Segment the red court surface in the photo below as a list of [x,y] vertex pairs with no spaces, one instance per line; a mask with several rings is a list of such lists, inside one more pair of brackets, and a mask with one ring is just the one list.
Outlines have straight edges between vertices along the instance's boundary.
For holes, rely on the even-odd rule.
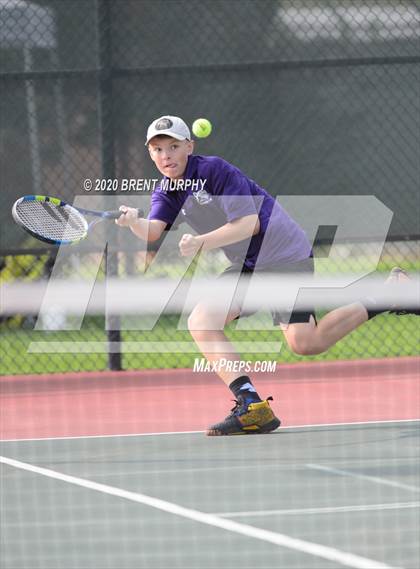
[[[96,373],[87,372],[47,375],[4,376],[0,379],[1,401],[0,435],[3,440],[39,438],[191,431],[202,431],[210,424],[223,418],[230,411],[232,395],[217,376],[211,373],[197,373],[184,369],[171,369]],[[261,396],[274,396],[272,406],[284,426],[419,419],[420,413],[420,356],[384,359],[356,360],[345,362],[315,362],[286,365],[278,364],[275,374],[252,374],[253,381]]]

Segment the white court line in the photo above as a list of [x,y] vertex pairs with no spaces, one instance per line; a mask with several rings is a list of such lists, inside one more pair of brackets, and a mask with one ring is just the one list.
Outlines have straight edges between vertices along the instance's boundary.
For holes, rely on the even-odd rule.
[[375,483],[394,487],[414,492],[420,492],[420,487],[405,484],[379,477],[372,476],[341,469],[330,467],[324,465],[316,464],[306,464],[305,466],[311,469],[344,476],[365,480]]
[[200,523],[263,541],[302,553],[329,560],[354,569],[395,569],[386,564],[364,557],[342,551],[338,549],[291,537],[286,535],[225,519],[213,514],[206,513],[181,506],[177,504],[143,494],[125,490],[115,487],[80,478],[5,457],[0,456],[0,462],[9,466],[41,475],[74,485],[135,502]]
[[[116,434],[100,435],[90,435],[51,437],[28,438],[14,439],[0,439],[0,442],[16,442],[39,441],[70,440],[88,439],[129,437],[138,437],[153,436],[172,435],[199,434],[206,432],[203,430],[195,431],[175,431],[161,432]],[[281,426],[276,433],[278,433],[285,430],[319,428],[343,426],[348,426],[394,424],[420,422],[420,418],[414,419],[404,419],[350,422],[334,423],[327,423],[300,425]]]
[[206,432],[204,431],[170,431],[166,432],[135,433],[118,434],[98,435],[63,436],[55,437],[26,438],[20,439],[0,439],[0,443],[3,442],[17,442],[44,441],[67,440],[72,440],[97,439],[108,438],[131,437],[157,436],[166,435],[175,435],[198,434]]
[[390,503],[366,505],[330,507],[314,508],[290,509],[264,510],[253,511],[231,512],[215,513],[215,515],[222,517],[268,516],[275,515],[304,515],[334,513],[354,512],[375,511],[403,509],[420,508],[420,502],[402,502],[400,503]]

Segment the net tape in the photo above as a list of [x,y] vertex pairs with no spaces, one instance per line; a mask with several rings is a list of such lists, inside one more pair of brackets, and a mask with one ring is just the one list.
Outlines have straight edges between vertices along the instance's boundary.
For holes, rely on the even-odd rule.
[[191,310],[201,301],[215,310],[224,309],[233,301],[240,301],[242,309],[252,311],[276,309],[289,310],[295,308],[306,310],[329,309],[360,301],[368,308],[390,310],[420,309],[420,274],[413,275],[409,281],[384,284],[384,277],[374,275],[365,280],[353,275],[311,277],[288,274],[257,279],[250,278],[242,279],[240,287],[236,278],[219,280],[211,278],[201,278],[178,280],[166,278],[110,278],[106,281],[96,282],[77,279],[59,279],[41,280],[35,283],[17,281],[1,285],[0,316],[19,314],[37,314],[42,309],[56,310],[68,314],[138,314],[177,313]]

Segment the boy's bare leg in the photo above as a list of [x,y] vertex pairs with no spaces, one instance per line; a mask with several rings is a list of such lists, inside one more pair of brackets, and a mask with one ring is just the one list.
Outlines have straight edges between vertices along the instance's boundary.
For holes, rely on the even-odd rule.
[[[225,362],[237,362],[241,362],[241,357],[233,345],[227,337],[223,330],[211,329],[203,329],[217,326],[217,322],[220,322],[220,317],[212,316],[203,304],[196,306],[189,319],[189,329],[193,338],[201,352],[211,364],[216,364],[217,373],[224,383],[228,386],[237,378],[241,375],[241,372],[227,371],[225,366],[220,365]],[[225,321],[226,325],[235,319],[239,314],[239,310],[231,310],[228,314]]]
[[327,314],[316,324],[313,318],[307,323],[298,323],[290,324],[283,332],[287,342],[291,349],[296,353],[302,355],[315,355],[326,351],[341,339],[368,320],[368,314],[366,308],[360,303],[356,303],[333,310]]
[[233,364],[242,360],[222,329],[218,329],[232,321],[239,314],[239,310],[231,310],[224,320],[220,315],[216,315],[203,303],[194,309],[188,322],[190,332],[201,351],[209,362],[217,364],[217,373],[232,392],[236,401],[236,405],[232,410],[229,416],[220,422],[212,425],[207,430],[207,435],[212,436],[265,433],[269,433],[280,427],[280,421],[274,414],[267,400],[262,400],[254,387],[250,378],[239,371],[231,371],[223,365],[227,362]]
[[[313,355],[321,353],[327,350],[345,336],[368,320],[367,309],[361,303],[355,303],[350,305],[336,309],[327,314],[316,324],[313,318],[309,323],[300,323],[290,324],[283,332],[287,342],[295,353],[303,355]],[[207,311],[204,305],[199,305],[192,314],[189,320],[190,332],[200,350],[209,362],[216,365],[217,373],[228,387],[242,372],[229,371],[229,367],[220,365],[225,362],[240,362],[241,358],[233,345],[227,337],[223,330],[205,329],[215,327],[215,321]],[[238,316],[238,311],[230,311],[226,319],[226,325]]]
[[[289,345],[294,352],[301,355],[315,355],[326,351],[341,339],[367,321],[369,317],[368,310],[359,302],[336,309],[327,314],[317,323],[312,319],[307,323],[297,323],[289,325],[283,332],[286,339]],[[406,282],[410,280],[406,272],[398,267],[394,267],[385,283]],[[383,312],[380,309],[378,313]]]

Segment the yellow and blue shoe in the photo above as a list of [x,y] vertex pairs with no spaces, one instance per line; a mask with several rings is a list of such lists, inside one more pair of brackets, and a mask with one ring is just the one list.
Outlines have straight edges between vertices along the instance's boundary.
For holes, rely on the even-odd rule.
[[265,434],[273,431],[279,427],[281,423],[279,419],[275,416],[268,402],[273,397],[268,397],[266,400],[248,403],[240,396],[239,396],[235,406],[231,411],[224,421],[213,425],[208,428],[206,434],[209,436],[247,435],[248,434]]

